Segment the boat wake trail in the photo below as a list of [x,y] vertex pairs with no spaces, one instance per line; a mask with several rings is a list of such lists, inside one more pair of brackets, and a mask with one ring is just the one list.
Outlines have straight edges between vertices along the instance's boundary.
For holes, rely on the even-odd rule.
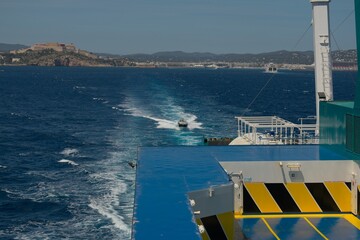
[[[202,123],[197,121],[197,116],[190,113],[185,112],[182,107],[178,106],[172,104],[172,101],[166,101],[170,104],[163,105],[159,105],[155,115],[153,110],[151,111],[137,107],[133,102],[128,100],[125,104],[121,104],[117,107],[113,108],[124,111],[126,115],[127,114],[136,117],[140,117],[152,120],[154,121],[159,129],[171,129],[178,130],[182,129],[178,125],[179,119],[184,118],[188,123],[188,129],[192,130],[195,129],[202,129]],[[160,117],[156,116],[160,114]]]
[[74,166],[78,166],[79,164],[71,160],[66,159],[62,159],[57,162],[62,163],[66,163]]
[[[127,187],[125,183],[121,183],[116,186],[112,187],[109,192],[101,196],[91,198],[88,206],[96,211],[103,216],[110,220],[116,228],[122,231],[127,235],[130,235],[130,227],[124,221],[124,217],[121,216],[116,208],[120,206],[120,202],[119,199],[123,193],[125,193]],[[116,179],[114,176],[112,179]]]
[[[132,186],[134,178],[134,172],[130,171],[128,165],[124,163],[127,162],[133,153],[120,151],[118,152],[109,152],[109,158],[107,158],[101,166],[93,165],[94,172],[88,175],[91,179],[92,183],[96,184],[99,188],[96,195],[94,193],[89,199],[89,207],[97,212],[111,223],[115,228],[110,227],[108,223],[103,220],[97,223],[99,228],[110,228],[114,235],[121,236],[120,239],[129,238],[131,233],[131,225],[130,225],[133,212],[133,190]],[[114,141],[114,145],[121,144]]]
[[[142,117],[150,119],[156,122],[157,126],[157,128],[162,129],[173,129],[178,130],[182,129],[178,126],[178,120],[170,120],[153,117],[145,115],[144,115],[139,116]],[[183,115],[178,114],[185,117],[181,117],[188,122],[188,129],[192,130],[195,129],[201,129],[202,127],[201,128],[202,123],[196,122],[197,117],[191,114],[181,114]]]

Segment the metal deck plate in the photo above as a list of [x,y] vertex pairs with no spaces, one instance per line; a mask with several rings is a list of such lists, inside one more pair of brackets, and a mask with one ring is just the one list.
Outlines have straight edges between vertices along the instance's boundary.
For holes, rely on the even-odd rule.
[[319,145],[291,145],[287,146],[217,146],[211,147],[207,146],[189,147],[147,147],[139,148],[138,158],[134,214],[133,239],[201,239],[199,232],[188,201],[187,193],[217,185],[229,184],[229,177],[220,165],[220,161],[252,161],[297,160],[307,161],[314,160],[347,160],[347,158]]

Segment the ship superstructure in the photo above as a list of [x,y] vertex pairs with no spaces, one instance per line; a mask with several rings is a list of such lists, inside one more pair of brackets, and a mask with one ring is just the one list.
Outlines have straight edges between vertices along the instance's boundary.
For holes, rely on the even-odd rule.
[[[355,102],[341,102],[331,101],[330,88],[322,83],[316,85],[316,93],[318,97],[318,109],[317,127],[313,124],[311,130],[319,132],[318,144],[270,144],[270,141],[276,141],[276,134],[280,132],[288,134],[288,141],[295,141],[292,134],[298,126],[276,117],[261,119],[238,119],[245,123],[239,127],[241,135],[246,135],[252,141],[259,141],[259,135],[250,128],[261,125],[271,130],[272,125],[278,126],[268,133],[268,144],[235,146],[159,147],[139,148],[133,230],[133,239],[360,239],[360,164],[360,77],[357,86]],[[321,29],[321,19],[327,18],[329,0],[311,0],[314,14],[323,17],[319,19],[314,17],[314,28]],[[319,39],[320,48],[329,46],[328,32],[315,31],[314,37]],[[360,35],[360,0],[355,0],[357,34]],[[319,55],[323,61],[319,64],[328,64],[320,49]],[[358,37],[358,52],[359,54],[360,41]],[[324,72],[322,78],[328,79]]]
[[[238,121],[238,136],[229,145],[267,144],[318,144],[320,113],[319,103],[323,101],[333,101],[332,71],[329,22],[329,6],[330,0],[310,0],[312,5],[313,17],[312,23],[313,27],[314,58],[315,62],[315,82],[316,116],[311,118],[307,117],[302,118],[300,124],[293,123],[289,121],[276,116],[242,116],[236,117]],[[268,133],[275,130],[278,137],[271,139]],[[313,120],[313,122],[303,122],[303,120]],[[278,127],[280,131],[277,131]]]

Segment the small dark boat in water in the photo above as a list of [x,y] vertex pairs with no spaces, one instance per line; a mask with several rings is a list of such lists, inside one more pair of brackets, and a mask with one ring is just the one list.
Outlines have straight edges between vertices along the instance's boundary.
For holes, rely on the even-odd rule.
[[187,127],[188,126],[188,122],[184,119],[180,119],[178,122],[178,126],[181,127]]

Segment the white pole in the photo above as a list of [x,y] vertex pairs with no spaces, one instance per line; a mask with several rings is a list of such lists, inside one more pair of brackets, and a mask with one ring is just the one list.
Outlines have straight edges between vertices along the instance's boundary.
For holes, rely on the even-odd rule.
[[314,48],[315,70],[315,83],[316,105],[316,114],[317,118],[316,123],[316,134],[320,134],[319,133],[320,110],[319,109],[320,101],[333,101],[332,70],[330,41],[329,20],[329,6],[330,0],[309,0],[312,4],[313,14],[313,38]]

